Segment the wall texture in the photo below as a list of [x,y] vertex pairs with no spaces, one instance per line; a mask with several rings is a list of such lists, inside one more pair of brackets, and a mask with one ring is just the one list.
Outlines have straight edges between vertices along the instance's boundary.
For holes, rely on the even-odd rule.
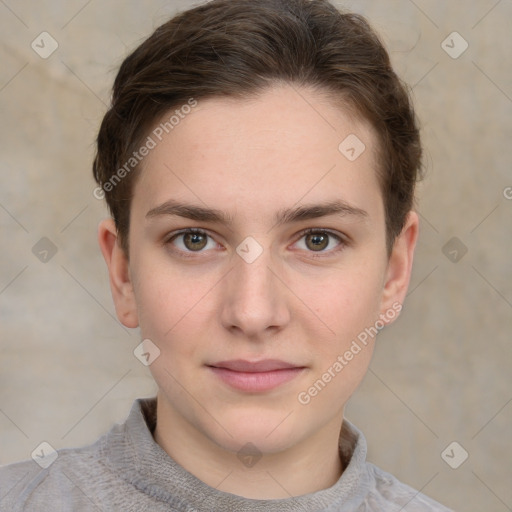
[[[351,0],[342,5],[367,15],[382,35],[398,71],[413,89],[426,149],[427,176],[418,193],[422,225],[409,297],[399,321],[381,334],[369,374],[348,407],[347,416],[365,431],[371,460],[403,480],[459,511],[511,510],[512,347],[512,236],[512,78],[510,26],[512,19],[512,2],[505,0],[446,1],[440,0]],[[137,332],[124,329],[115,319],[105,266],[96,244],[96,226],[107,210],[92,194],[91,164],[94,137],[107,103],[115,71],[125,55],[171,14],[193,4],[182,0],[97,1],[9,0],[0,1],[0,110],[1,114],[0,191],[0,465],[27,457],[42,440],[57,448],[92,442],[114,422],[124,420],[134,397],[154,395],[155,387],[148,371],[131,353],[140,341]]]

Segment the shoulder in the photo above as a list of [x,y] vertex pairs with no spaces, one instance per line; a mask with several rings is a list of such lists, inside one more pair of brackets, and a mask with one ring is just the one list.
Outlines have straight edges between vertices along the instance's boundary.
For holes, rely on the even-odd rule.
[[152,478],[148,471],[143,471],[145,460],[154,443],[149,430],[149,422],[155,420],[156,399],[136,399],[127,418],[123,423],[117,423],[94,443],[86,446],[49,451],[45,448],[33,455],[34,460],[28,460],[5,466],[0,468],[0,512],[37,512],[49,510],[53,512],[67,511],[80,512],[92,510],[122,510],[127,512],[151,508],[151,510],[168,510],[147,490]]
[[95,444],[80,448],[58,450],[54,455],[55,459],[45,468],[46,464],[40,465],[31,459],[0,467],[0,512],[34,511],[47,510],[50,505],[56,510],[95,510],[94,497],[87,491],[93,487],[103,486],[108,480],[109,469],[101,462],[99,441]]
[[381,511],[390,510],[396,510],[398,505],[403,512],[452,512],[451,510],[402,482],[392,475],[370,463],[366,464],[373,481],[373,485],[367,497],[367,505],[369,510],[377,510]]

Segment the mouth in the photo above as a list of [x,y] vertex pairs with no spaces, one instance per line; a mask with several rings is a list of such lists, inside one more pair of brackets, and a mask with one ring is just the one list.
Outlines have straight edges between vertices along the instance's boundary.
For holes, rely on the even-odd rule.
[[302,373],[307,367],[301,366],[275,359],[270,359],[254,362],[243,360],[235,360],[218,362],[207,366],[211,371],[215,375],[222,381],[229,386],[238,390],[246,392],[263,392],[271,390],[290,381]]

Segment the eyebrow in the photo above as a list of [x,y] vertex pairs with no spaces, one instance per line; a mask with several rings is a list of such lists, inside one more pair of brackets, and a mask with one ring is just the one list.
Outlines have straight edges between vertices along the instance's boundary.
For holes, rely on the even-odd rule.
[[[279,225],[317,218],[330,215],[349,216],[364,219],[368,217],[368,213],[364,210],[354,206],[342,200],[335,200],[324,203],[300,206],[299,207],[279,210],[276,214],[274,220],[275,225]],[[162,204],[148,211],[145,218],[149,219],[162,216],[178,216],[196,221],[205,222],[218,223],[227,225],[232,223],[233,219],[232,215],[226,213],[220,210],[189,204],[183,203],[173,200],[168,200]]]

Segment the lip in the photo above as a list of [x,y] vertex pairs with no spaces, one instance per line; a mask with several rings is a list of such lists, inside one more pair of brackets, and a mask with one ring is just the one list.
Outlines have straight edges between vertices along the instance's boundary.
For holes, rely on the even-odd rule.
[[266,372],[277,370],[295,368],[299,368],[300,366],[276,359],[269,359],[251,362],[246,360],[239,359],[235,360],[222,361],[207,366],[226,369],[238,372],[245,372],[249,373]]
[[221,361],[211,365],[207,365],[210,370],[226,384],[238,390],[249,392],[264,392],[275,388],[288,382],[296,377],[305,370],[305,366],[300,366],[275,359],[269,359],[253,362],[242,360]]

